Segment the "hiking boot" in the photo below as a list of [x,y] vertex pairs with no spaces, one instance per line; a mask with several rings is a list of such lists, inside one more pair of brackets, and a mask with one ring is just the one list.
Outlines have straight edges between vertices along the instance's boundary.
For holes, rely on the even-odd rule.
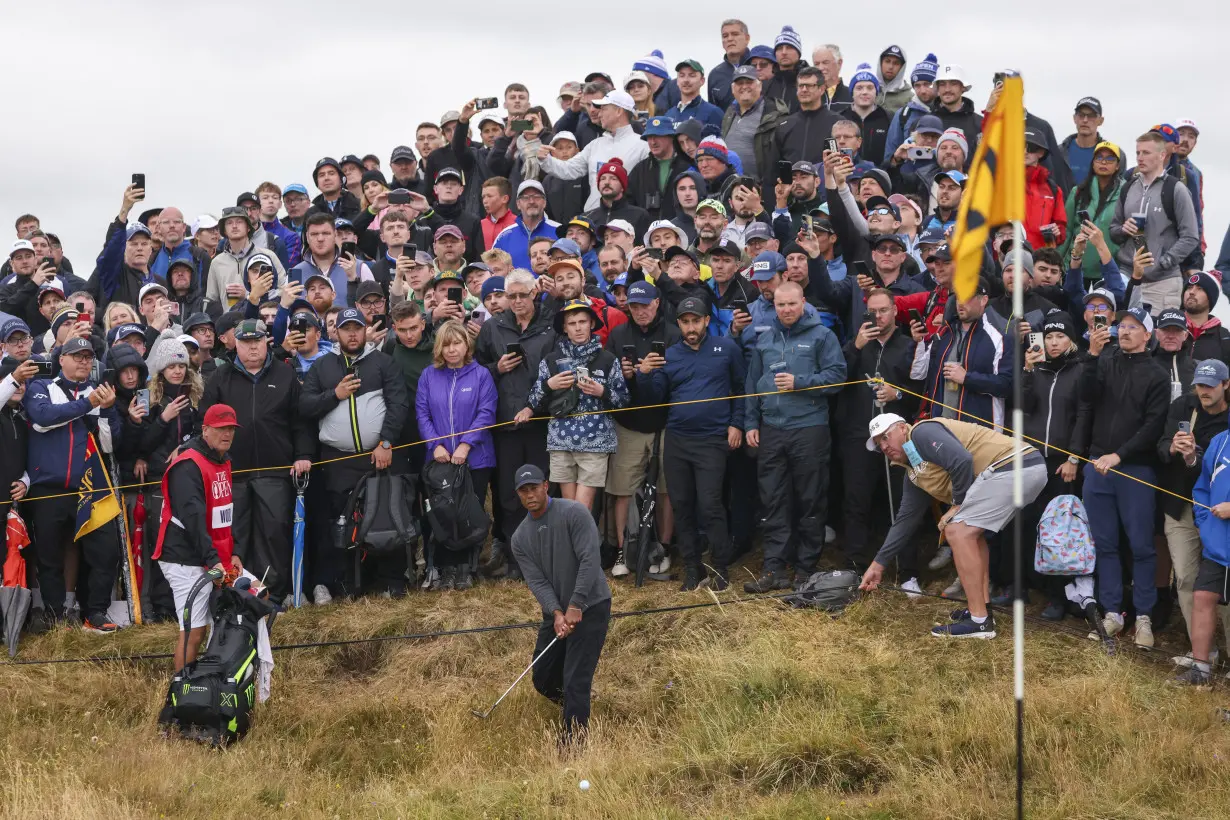
[[439,591],[440,575],[438,568],[432,567],[428,567],[423,574],[423,580],[420,587],[423,591]]
[[314,587],[311,598],[313,602],[316,606],[323,606],[331,604],[333,600],[330,592],[324,584],[319,584]]
[[685,573],[685,578],[679,590],[684,592],[696,590],[700,585],[702,576],[700,567],[688,566]]
[[1097,631],[1088,634],[1088,638],[1095,640],[1099,640],[1103,638],[1112,638],[1124,630],[1124,622],[1108,612],[1101,621],[1103,635],[1099,635]]
[[901,589],[906,593],[908,599],[912,600],[916,600],[922,596],[922,590],[918,580],[915,576],[906,581],[901,585]]
[[959,577],[941,593],[941,597],[948,598],[956,598],[964,596],[964,590],[963,585]]
[[447,591],[455,590],[457,575],[457,567],[453,565],[447,565],[440,569],[441,576],[440,579],[440,589]]
[[471,589],[474,585],[474,581],[473,576],[468,566],[457,567],[453,588],[458,591],[463,591]]
[[26,626],[26,633],[32,635],[39,635],[47,633],[55,628],[55,619],[47,609],[40,608],[31,610]]
[[709,588],[714,591],[720,592],[725,590],[729,587],[728,574],[728,569],[724,567],[719,568],[715,568],[709,579]]
[[946,625],[933,627],[931,633],[933,637],[942,638],[953,638],[992,639],[996,637],[995,624],[993,618],[988,611],[988,616],[984,622],[980,624],[975,622],[971,616]]
[[946,567],[952,563],[952,550],[950,546],[944,545],[938,548],[936,555],[928,562],[928,570],[937,571]]
[[480,565],[479,571],[482,576],[491,578],[504,577],[508,567],[507,554],[508,546],[502,540],[492,540],[489,560]]
[[807,583],[811,576],[815,572],[809,572],[801,570],[796,570],[793,580],[793,589],[797,590]]
[[1066,607],[1064,603],[1052,601],[1044,608],[1040,614],[1043,619],[1055,622],[1061,621],[1065,618],[1066,612]]
[[1175,675],[1167,682],[1177,686],[1186,686],[1207,687],[1211,685],[1212,676],[1210,672],[1193,665]]
[[101,634],[112,634],[118,631],[119,627],[111,621],[105,612],[100,612],[86,617],[83,623],[82,628],[86,631]]
[[616,559],[611,571],[612,577],[624,577],[630,574],[629,569],[626,562],[624,549],[620,548],[617,552]]
[[743,586],[745,593],[752,594],[758,594],[794,588],[791,579],[787,570],[773,571],[767,571],[753,581],[745,582]]
[[1139,647],[1147,649],[1153,648],[1154,644],[1154,638],[1152,626],[1152,621],[1150,616],[1138,615],[1136,619],[1135,632],[1135,644]]

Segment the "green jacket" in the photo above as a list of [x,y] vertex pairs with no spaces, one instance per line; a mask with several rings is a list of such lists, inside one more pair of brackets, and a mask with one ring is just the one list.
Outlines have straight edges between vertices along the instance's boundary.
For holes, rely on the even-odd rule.
[[402,428],[400,440],[393,443],[402,444],[416,441],[420,438],[417,421],[417,415],[414,411],[416,394],[420,378],[424,370],[432,365],[434,341],[430,326],[424,332],[420,343],[413,349],[405,347],[398,339],[394,333],[390,331],[382,351],[392,356],[395,363],[404,375],[410,411],[407,415]]
[[[1114,175],[1112,184],[1103,198],[1100,186],[1090,177],[1092,183],[1086,191],[1081,185],[1073,188],[1069,193],[1065,204],[1069,227],[1067,239],[1059,250],[1066,269],[1068,265],[1075,236],[1079,229],[1076,211],[1083,209],[1088,210],[1090,215],[1103,234],[1113,258],[1120,246],[1111,239],[1110,226],[1124,180],[1118,175]],[[1090,281],[1102,278],[1102,265],[1096,249],[1087,243],[1082,260],[1083,276]],[[1124,276],[1131,275],[1129,270]]]

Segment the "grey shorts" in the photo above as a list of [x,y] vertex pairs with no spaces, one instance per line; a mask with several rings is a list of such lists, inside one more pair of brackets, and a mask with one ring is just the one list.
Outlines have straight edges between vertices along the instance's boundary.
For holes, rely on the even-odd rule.
[[[1009,467],[993,472],[985,471],[977,476],[967,491],[964,501],[952,521],[974,526],[988,532],[999,532],[1011,519],[1016,511],[1013,501],[1013,470]],[[1044,489],[1048,480],[1048,470],[1045,463],[1025,467],[1022,471],[1023,499],[1024,506],[1030,504]]]

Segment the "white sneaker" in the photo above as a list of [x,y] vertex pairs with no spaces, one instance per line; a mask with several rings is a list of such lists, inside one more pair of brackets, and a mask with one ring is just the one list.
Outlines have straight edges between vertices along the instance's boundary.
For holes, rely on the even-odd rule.
[[322,584],[319,584],[314,587],[312,597],[314,604],[318,606],[324,606],[332,603],[332,597],[326,586]]
[[[1172,663],[1181,668],[1191,668],[1194,663],[1194,654],[1190,651],[1182,656],[1175,656],[1171,658]],[[1211,666],[1216,667],[1219,659],[1219,649],[1213,649],[1210,654],[1209,662]]]
[[909,599],[914,600],[922,597],[922,591],[918,579],[913,576],[901,585],[901,589],[905,591]]
[[[1113,614],[1107,613],[1104,617],[1102,622],[1105,633],[1108,638],[1114,637],[1124,630],[1124,623],[1121,617],[1117,617]],[[1100,637],[1096,631],[1088,633],[1088,638],[1099,641]],[[1151,624],[1149,625],[1150,640],[1152,639]]]
[[630,572],[625,559],[624,550],[619,549],[615,563],[612,568],[611,573],[613,577],[626,577]]
[[1136,619],[1135,634],[1135,644],[1140,647],[1148,649],[1154,647],[1154,637],[1152,629],[1150,616],[1138,615]]
[[942,569],[952,563],[952,550],[950,546],[945,545],[940,547],[936,554],[928,564],[928,568],[934,571]]
[[830,526],[825,525],[825,544],[832,544],[836,539],[837,535],[834,529]]
[[664,574],[670,571],[671,561],[669,554],[666,554],[659,563],[651,565],[648,570],[649,573],[654,574]]
[[964,597],[964,590],[963,585],[959,577],[941,593],[942,597],[949,598]]

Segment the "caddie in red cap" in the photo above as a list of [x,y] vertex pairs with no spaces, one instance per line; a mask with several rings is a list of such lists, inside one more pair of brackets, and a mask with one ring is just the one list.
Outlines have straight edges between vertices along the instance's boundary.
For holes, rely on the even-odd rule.
[[[173,593],[182,631],[185,627],[184,614],[190,592],[196,582],[211,568],[234,575],[242,571],[243,565],[232,538],[232,500],[230,450],[238,422],[234,408],[224,404],[215,404],[204,415],[201,434],[181,446],[169,463],[162,480],[163,501],[157,546],[153,554]],[[187,642],[176,640],[175,671],[194,660],[209,621],[207,590],[194,598],[189,621],[190,634]]]

